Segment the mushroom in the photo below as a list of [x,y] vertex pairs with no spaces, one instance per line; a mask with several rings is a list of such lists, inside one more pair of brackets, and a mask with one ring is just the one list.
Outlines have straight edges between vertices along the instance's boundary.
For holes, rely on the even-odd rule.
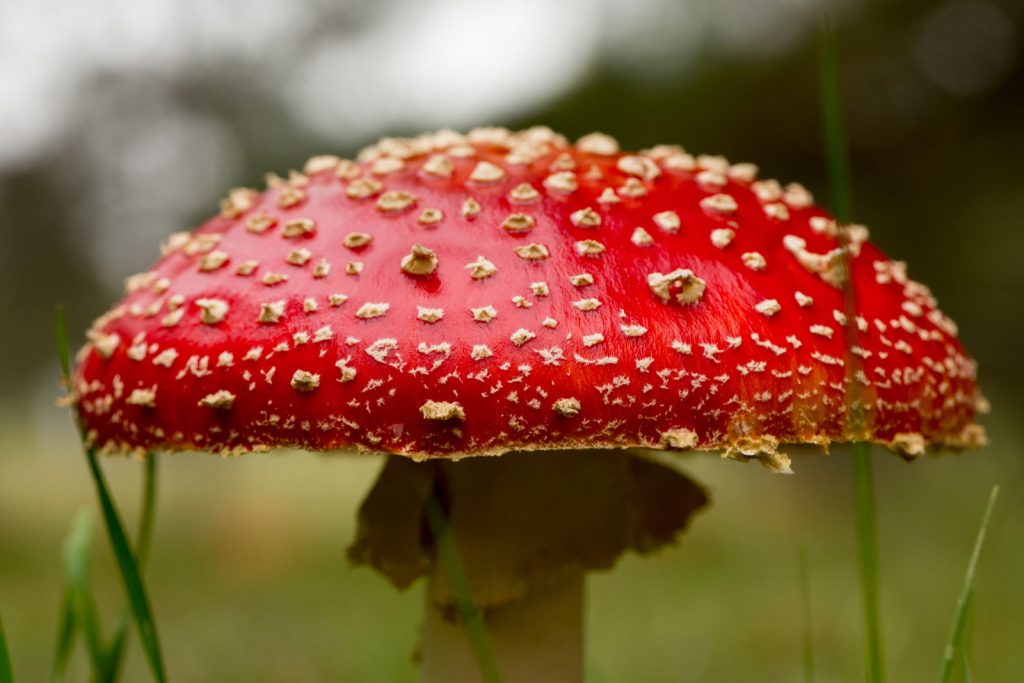
[[[218,215],[192,233],[171,236],[153,269],[127,279],[124,300],[95,322],[80,355],[71,391],[88,439],[105,453],[197,449],[229,454],[292,446],[318,452],[346,449],[390,455],[363,507],[351,558],[374,567],[400,587],[423,575],[430,579],[422,656],[422,681],[475,680],[474,661],[453,610],[454,593],[421,529],[428,500],[441,502],[507,681],[582,680],[581,618],[584,572],[611,566],[625,550],[650,551],[672,540],[706,501],[703,491],[655,451],[719,451],[728,459],[757,461],[776,473],[792,471],[783,443],[874,442],[912,460],[930,448],[979,446],[986,436],[974,419],[983,406],[973,363],[928,289],[870,243],[862,226],[840,229],[802,186],[756,179],[756,167],[663,146],[625,155],[611,137],[592,133],[573,145],[547,128],[516,132],[495,128],[383,140],[350,161],[324,155],[265,191],[234,190]],[[855,294],[857,309],[846,309],[844,291]]]

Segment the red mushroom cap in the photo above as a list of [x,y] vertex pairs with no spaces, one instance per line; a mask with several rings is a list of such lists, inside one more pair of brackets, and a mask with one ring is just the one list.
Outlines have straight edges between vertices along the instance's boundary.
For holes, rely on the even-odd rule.
[[[516,449],[624,447],[717,449],[786,469],[776,444],[867,439],[914,457],[928,445],[966,447],[984,442],[984,432],[974,421],[981,400],[972,362],[930,292],[868,242],[861,225],[841,231],[801,185],[756,179],[756,167],[666,146],[624,155],[610,136],[590,134],[573,145],[544,127],[514,133],[501,129],[430,133],[413,139],[386,139],[363,151],[356,162],[317,156],[286,180],[271,176],[267,191],[231,190],[217,216],[192,233],[172,234],[152,270],[127,278],[125,299],[93,324],[71,388],[88,438],[106,451],[201,449],[232,453],[287,445],[323,451],[348,447],[420,457],[494,454]],[[847,309],[843,293],[848,271],[857,309]]]

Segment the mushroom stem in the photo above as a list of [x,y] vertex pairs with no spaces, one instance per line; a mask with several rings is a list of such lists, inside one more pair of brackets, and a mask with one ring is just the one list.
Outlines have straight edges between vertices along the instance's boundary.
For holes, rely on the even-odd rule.
[[[707,500],[701,488],[671,466],[619,450],[552,452],[519,452],[500,457],[468,458],[459,462],[431,461],[420,464],[404,458],[390,458],[360,510],[358,533],[349,553],[353,561],[373,566],[401,588],[423,575],[428,577],[426,617],[422,644],[422,683],[483,681],[466,629],[456,618],[458,604],[469,592],[481,614],[503,683],[559,681],[582,682],[583,573],[610,568],[625,551],[649,552],[672,541]],[[433,539],[432,505],[445,517],[444,544]],[[445,552],[449,538],[458,553]]]
[[[484,624],[495,655],[502,683],[579,683],[583,681],[583,602],[584,588],[583,573],[575,572],[552,584],[538,588],[523,599],[483,611]],[[458,618],[451,619],[444,608],[439,608],[431,597],[435,588],[432,580],[427,593],[419,683],[486,683],[465,629]]]

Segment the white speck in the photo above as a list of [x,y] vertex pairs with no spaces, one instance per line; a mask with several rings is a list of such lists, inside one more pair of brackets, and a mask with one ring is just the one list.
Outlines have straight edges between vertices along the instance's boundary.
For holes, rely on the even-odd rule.
[[612,137],[601,133],[596,132],[585,135],[576,141],[576,148],[583,153],[605,156],[611,156],[619,152],[619,147],[618,142]]
[[139,388],[132,390],[131,394],[124,401],[130,405],[152,408],[156,405],[156,385],[149,389],[143,389]]
[[420,405],[420,411],[425,419],[440,421],[454,420],[465,421],[465,412],[462,406],[456,402],[438,402],[429,400]]
[[282,232],[282,236],[287,239],[293,239],[314,234],[316,231],[316,224],[312,219],[304,218],[289,220],[285,225]]
[[476,217],[481,212],[481,206],[474,198],[467,198],[463,204],[461,210],[463,217],[470,220]]
[[790,216],[788,208],[783,203],[770,203],[763,206],[763,211],[767,217],[781,221],[788,221]]
[[363,319],[370,319],[380,317],[386,314],[390,307],[390,304],[381,302],[366,302],[355,313],[356,317]]
[[438,257],[434,251],[420,245],[413,245],[411,252],[403,257],[400,264],[401,270],[407,274],[417,276],[423,276],[432,274],[437,268],[438,264]]
[[222,251],[213,251],[204,255],[199,262],[199,270],[206,272],[214,271],[225,265],[230,258],[229,253]]
[[503,179],[506,175],[504,170],[495,164],[485,161],[480,161],[475,167],[469,176],[469,180],[478,183],[494,183]]
[[542,244],[534,243],[521,246],[514,248],[515,253],[521,258],[528,260],[543,260],[548,258],[550,254],[546,246]]
[[355,250],[367,246],[372,240],[372,235],[364,232],[351,232],[346,234],[343,240],[343,245],[347,248]]
[[691,344],[682,342],[678,340],[674,340],[671,345],[672,349],[679,353],[683,355],[692,355],[692,348]]
[[413,206],[417,201],[417,197],[414,195],[405,191],[385,191],[378,199],[376,205],[377,210],[386,213],[394,213],[402,211]]
[[397,340],[393,338],[382,338],[377,340],[365,349],[365,352],[378,362],[384,363],[391,352],[398,348]]
[[202,407],[206,407],[216,409],[230,409],[236,397],[232,392],[225,390],[219,390],[219,391],[209,394],[199,400],[198,405]]
[[767,317],[773,316],[781,310],[781,304],[775,299],[765,299],[754,306],[756,310]]
[[735,233],[732,229],[726,228],[713,229],[710,236],[713,245],[719,248],[725,248],[731,243],[735,236]]
[[470,271],[471,278],[476,279],[485,279],[494,275],[497,271],[496,266],[480,254],[475,261],[465,266],[466,269]]
[[517,295],[512,297],[512,301],[516,308],[531,308],[533,305],[533,303],[521,295]]
[[745,266],[755,271],[763,271],[766,267],[766,262],[764,257],[758,252],[746,252],[742,254],[741,258]]
[[291,387],[299,391],[308,392],[318,388],[321,375],[302,370],[296,370],[291,380]]
[[569,194],[576,191],[578,187],[577,179],[574,173],[570,171],[563,171],[549,175],[543,182],[544,187],[550,191],[565,194]]
[[720,362],[715,356],[723,351],[717,345],[710,343],[701,343],[700,345],[704,352],[705,357],[715,362]]
[[501,227],[508,232],[513,234],[524,233],[532,230],[535,225],[535,221],[530,215],[519,213],[513,213],[506,217]]
[[738,208],[736,201],[731,195],[725,194],[716,194],[704,198],[700,201],[700,205],[704,210],[712,213],[729,214],[736,212]]
[[605,251],[605,246],[601,243],[595,240],[583,240],[575,242],[575,246],[577,253],[583,256],[597,256]]
[[677,233],[682,225],[679,217],[674,211],[662,211],[653,216],[654,223],[661,229],[666,232],[673,233]]
[[482,345],[473,345],[471,352],[471,359],[478,361],[494,355],[492,351],[488,346],[480,344]]
[[258,322],[264,324],[277,324],[283,316],[286,303],[284,300],[278,300],[273,302],[269,302],[261,304],[261,310],[258,318]]
[[262,278],[263,285],[272,286],[288,281],[288,276],[284,274],[271,272],[265,272]]
[[563,398],[555,401],[552,406],[553,410],[560,415],[564,417],[574,417],[580,412],[581,406],[580,402],[575,398]]
[[210,325],[215,325],[222,321],[227,315],[229,308],[228,304],[225,300],[210,298],[205,298],[201,299],[197,299],[195,303],[201,309],[200,318],[203,323]]
[[536,334],[523,328],[520,328],[511,335],[510,340],[517,346],[521,346],[537,336]]
[[162,318],[161,323],[162,327],[173,327],[178,325],[184,316],[185,311],[182,307],[177,309],[173,310]]
[[422,321],[429,323],[435,323],[443,318],[444,312],[442,308],[432,308],[420,306],[417,306],[417,318]]
[[652,245],[654,241],[651,235],[641,227],[638,227],[634,229],[630,239],[632,243],[637,246],[644,247]]
[[661,170],[654,161],[646,157],[634,155],[626,155],[619,158],[616,165],[621,172],[647,180],[652,180],[656,178],[661,174]]
[[344,359],[339,360],[334,364],[340,370],[340,375],[339,382],[344,383],[352,381],[355,377],[357,373],[356,369],[348,365],[348,364],[352,357],[347,357]]
[[473,319],[478,322],[488,323],[495,318],[498,314],[497,310],[492,305],[476,308],[470,308]]
[[678,303],[686,305],[696,303],[703,297],[706,287],[705,281],[697,276],[690,270],[681,268],[667,274],[657,273],[650,273],[647,278],[649,287],[653,293],[661,299],[664,303],[668,303],[673,295]]
[[601,216],[591,208],[587,207],[573,212],[570,217],[572,224],[578,227],[590,228],[600,226],[602,222]]
[[302,248],[290,250],[286,258],[287,263],[297,266],[302,266],[309,262],[312,256],[311,252],[308,249]]

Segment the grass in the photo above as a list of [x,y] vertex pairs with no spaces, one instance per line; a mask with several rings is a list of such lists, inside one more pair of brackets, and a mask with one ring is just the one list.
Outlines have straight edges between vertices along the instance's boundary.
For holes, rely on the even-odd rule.
[[91,559],[90,554],[92,530],[92,518],[88,511],[82,509],[76,516],[64,545],[63,560],[65,581],[64,600],[67,611],[61,621],[68,626],[64,637],[64,627],[59,642],[58,651],[66,649],[57,659],[58,665],[54,671],[54,677],[58,680],[62,678],[73,643],[74,634],[80,632],[84,638],[91,665],[95,676],[102,679],[105,671],[104,647],[95,600],[89,585],[89,578]]
[[492,646],[486,632],[481,613],[474,601],[470,584],[464,570],[457,547],[449,531],[446,516],[435,496],[431,496],[426,503],[426,516],[436,547],[437,557],[447,575],[454,592],[459,613],[485,683],[501,683],[501,678]]
[[[885,678],[880,615],[878,543],[874,485],[870,445],[859,440],[852,445],[852,457],[855,491],[854,500],[858,557],[863,607],[865,646],[865,677],[868,683],[883,683]],[[825,151],[828,167],[834,214],[841,224],[849,224],[853,214],[850,166],[845,125],[837,41],[831,21],[826,16],[821,31],[820,60],[820,83]],[[847,331],[848,349],[856,338],[855,315],[857,307],[853,289],[847,276],[844,288],[848,323]],[[864,423],[854,400],[849,402],[851,410],[848,420],[855,433]],[[847,369],[855,367],[857,357],[847,352]]]
[[5,634],[2,617],[0,617],[0,683],[13,683],[13,672]]
[[801,623],[803,631],[803,665],[804,683],[813,683],[815,679],[814,650],[812,620],[810,580],[810,571],[805,547],[801,546],[799,550],[799,575],[801,615]]
[[[159,683],[165,683],[166,675],[158,635],[149,600],[139,568],[139,563],[131,547],[102,470],[99,465],[96,450],[87,443],[84,435],[80,434],[87,464],[95,486],[107,534],[117,563],[132,619],[135,624],[153,679]],[[69,345],[62,307],[58,306],[55,312],[55,329],[56,343],[65,384],[70,387],[70,362]]]
[[993,486],[974,543],[950,630],[949,638],[944,649],[940,679],[940,683],[949,683],[958,651],[964,668],[964,678],[966,682],[971,679],[967,651],[962,647],[971,606],[973,602],[975,577],[980,556],[999,491],[999,486]]

